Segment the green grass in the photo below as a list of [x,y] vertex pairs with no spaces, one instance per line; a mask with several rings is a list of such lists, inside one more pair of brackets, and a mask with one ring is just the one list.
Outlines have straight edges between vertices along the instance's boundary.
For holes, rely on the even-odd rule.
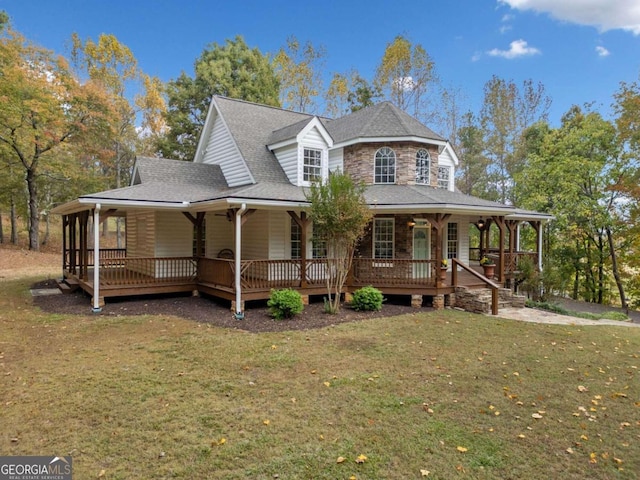
[[[4,283],[0,304],[0,455],[73,455],[75,478],[122,479],[136,478],[311,479],[392,479],[423,478],[421,470],[430,471],[428,478],[521,479],[633,479],[640,470],[640,329],[602,326],[588,327],[530,324],[452,311],[371,320],[312,331],[254,334],[225,330],[166,316],[117,317],[69,317],[48,315],[30,306],[26,282]],[[354,462],[360,454],[367,456],[365,463]]]

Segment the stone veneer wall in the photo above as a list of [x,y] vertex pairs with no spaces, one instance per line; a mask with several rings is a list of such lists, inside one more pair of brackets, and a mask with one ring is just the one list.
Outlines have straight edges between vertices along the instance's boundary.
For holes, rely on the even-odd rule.
[[390,143],[365,143],[348,146],[344,148],[343,163],[345,172],[350,174],[353,178],[368,184],[374,184],[374,161],[377,150],[385,146],[392,148],[396,154],[396,184],[403,185],[415,185],[415,168],[416,154],[419,149],[428,149],[431,158],[430,179],[430,186],[437,186],[438,162],[438,147],[414,142],[392,142]]

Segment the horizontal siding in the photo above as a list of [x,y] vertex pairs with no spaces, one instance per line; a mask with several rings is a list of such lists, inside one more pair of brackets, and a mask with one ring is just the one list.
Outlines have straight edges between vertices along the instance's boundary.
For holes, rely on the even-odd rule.
[[127,257],[154,257],[155,224],[155,217],[154,212],[146,211],[134,211],[127,212],[126,223],[126,231]]
[[262,210],[258,210],[250,216],[242,227],[242,259],[267,259],[269,252],[269,212]]
[[202,161],[203,163],[220,165],[222,171],[229,186],[234,186],[243,185],[251,183],[251,176],[249,170],[236,146],[232,136],[220,116],[216,114],[210,136],[206,143],[206,149]]
[[234,223],[227,220],[226,213],[221,211],[215,213],[211,212],[206,214],[206,256],[210,258],[216,258],[221,250],[228,249],[235,251],[234,238]]
[[193,225],[181,212],[156,212],[156,236],[155,255],[158,257],[191,257],[193,253]]
[[286,259],[290,258],[290,217],[286,212],[276,211],[271,211],[269,214],[269,248],[268,259]]
[[314,127],[302,138],[300,139],[300,143],[308,147],[326,150],[328,146],[318,129]]
[[297,143],[274,151],[275,156],[282,167],[290,182],[297,185],[298,183],[298,174],[299,170],[298,165],[299,164]]
[[339,170],[344,171],[343,159],[344,149],[342,148],[336,148],[338,149],[333,149],[329,151],[329,170],[332,171]]

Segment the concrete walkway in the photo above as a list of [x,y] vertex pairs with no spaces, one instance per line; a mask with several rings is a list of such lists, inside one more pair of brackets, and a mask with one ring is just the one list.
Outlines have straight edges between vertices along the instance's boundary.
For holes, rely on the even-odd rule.
[[629,321],[620,321],[604,319],[600,320],[592,320],[558,314],[537,309],[527,308],[503,308],[499,310],[498,317],[534,323],[554,324],[563,325],[589,326],[594,325],[603,325],[625,327],[640,328],[640,324]]

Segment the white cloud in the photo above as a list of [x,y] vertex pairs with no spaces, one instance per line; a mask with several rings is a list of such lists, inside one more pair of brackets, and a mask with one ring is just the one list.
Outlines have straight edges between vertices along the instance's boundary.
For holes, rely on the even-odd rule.
[[471,62],[476,62],[480,60],[482,56],[482,54],[478,52],[475,52],[471,59],[473,61]]
[[503,34],[511,30],[512,28],[512,26],[508,25],[503,25],[499,28],[499,32],[502,34]]
[[603,57],[609,56],[610,54],[609,50],[602,46],[596,46],[596,48],[595,49],[598,55],[598,56]]
[[512,42],[511,41],[509,50],[500,50],[495,48],[487,52],[488,55],[493,56],[504,57],[502,58],[512,59],[524,56],[536,55],[541,53],[541,51],[534,47],[530,47],[525,40],[520,39]]
[[556,19],[576,24],[593,26],[602,31],[614,30],[619,29],[631,32],[635,35],[640,35],[640,2],[636,0],[498,0],[498,3],[505,4],[516,10],[532,10],[539,13],[546,13]]

